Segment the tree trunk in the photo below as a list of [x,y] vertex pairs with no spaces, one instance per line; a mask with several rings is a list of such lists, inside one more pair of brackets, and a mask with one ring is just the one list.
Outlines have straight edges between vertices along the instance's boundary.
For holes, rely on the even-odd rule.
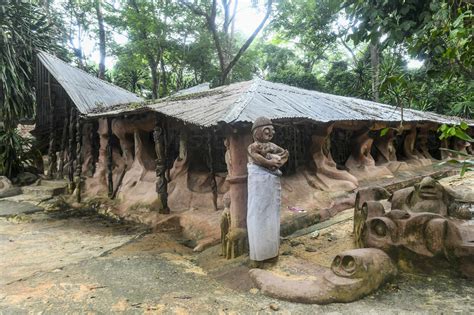
[[98,23],[99,33],[99,44],[100,54],[99,73],[98,77],[101,79],[105,79],[105,66],[106,50],[105,33],[103,17],[101,9],[101,2],[100,0],[96,0],[96,10]]
[[153,99],[157,99],[159,96],[159,77],[157,69],[158,64],[151,58],[149,58],[149,66],[152,78],[152,97]]
[[370,44],[370,54],[372,73],[372,90],[373,100],[377,102],[379,101],[379,88],[380,84],[379,79],[379,72],[380,64],[379,55],[378,44],[376,43],[374,44]]

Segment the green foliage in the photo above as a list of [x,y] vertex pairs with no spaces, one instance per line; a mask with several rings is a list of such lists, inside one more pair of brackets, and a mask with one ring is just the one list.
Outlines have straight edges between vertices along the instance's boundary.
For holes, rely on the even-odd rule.
[[[439,138],[442,140],[452,138],[450,137],[455,137],[468,142],[474,142],[474,139],[466,132],[470,129],[466,122],[461,122],[460,125],[455,125],[449,126],[445,124],[441,125],[437,131],[441,133]],[[468,171],[474,170],[474,161],[473,156],[456,150],[442,148],[440,149],[451,153],[456,156],[461,157],[457,159],[450,159],[446,161],[440,163],[440,165],[446,164],[450,164],[458,166],[461,168],[460,175],[461,177]]]
[[0,174],[11,177],[17,174],[27,161],[27,152],[30,146],[27,140],[21,138],[15,129],[20,120],[34,117],[34,90],[33,86],[34,58],[37,49],[50,50],[55,48],[56,36],[55,30],[49,22],[46,15],[38,5],[37,1],[10,1],[0,3],[0,120],[3,124],[2,130],[0,134]]
[[37,160],[39,154],[40,153],[33,149],[33,144],[32,140],[21,136],[16,129],[0,130],[0,174],[4,175],[11,178],[22,171],[27,165],[33,165],[35,160]]
[[34,66],[34,54],[36,49],[51,50],[53,35],[54,30],[48,22],[46,16],[42,10],[32,2],[11,1],[0,3],[0,10],[0,121],[4,122],[6,130],[12,129],[20,119],[33,117],[34,111],[33,74]]
[[474,34],[472,24],[472,4],[468,1],[422,0],[398,0],[392,1],[366,0],[345,0],[344,6],[348,14],[355,20],[360,22],[349,37],[357,44],[365,41],[378,42],[384,35],[388,38],[384,41],[384,46],[403,45],[412,56],[428,60],[429,67],[438,67],[442,65],[450,65],[444,69],[446,74],[456,74],[460,73],[472,79],[474,75],[473,68],[474,63],[472,42]]

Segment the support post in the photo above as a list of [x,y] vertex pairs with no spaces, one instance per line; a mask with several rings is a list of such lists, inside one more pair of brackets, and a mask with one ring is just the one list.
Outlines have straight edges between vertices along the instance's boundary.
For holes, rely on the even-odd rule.
[[82,158],[82,123],[80,118],[78,114],[76,120],[76,163],[74,176],[75,188],[76,200],[79,204],[81,201],[81,188]]
[[66,151],[67,141],[67,134],[69,125],[69,112],[71,109],[68,101],[67,103],[65,115],[62,133],[60,149],[60,156],[58,168],[58,174],[57,178],[59,179],[63,179],[64,173],[64,163]]
[[214,150],[213,148],[215,144],[214,138],[214,134],[213,132],[209,132],[207,136],[208,156],[207,160],[208,166],[210,172],[211,180],[211,187],[213,198],[213,202],[214,210],[216,211],[218,210],[217,203],[218,195],[217,188],[217,184],[215,176],[214,161]]
[[47,173],[47,178],[53,179],[57,160],[56,153],[55,125],[55,121],[54,114],[55,108],[53,100],[52,102],[51,79],[51,75],[48,71],[48,91],[49,113],[50,130],[49,139],[49,146],[48,151],[49,163]]
[[74,143],[76,138],[75,131],[75,125],[76,127],[75,121],[77,109],[73,106],[71,106],[69,124],[69,132],[68,155],[68,175],[69,189],[69,193],[73,194],[72,193],[74,190],[74,166],[75,154]]
[[226,208],[223,213],[223,217],[221,218],[222,250],[227,259],[235,258],[245,253],[248,249],[247,243],[248,243],[246,226],[247,210],[247,160],[247,148],[251,141],[251,136],[247,134],[240,134],[235,132],[227,136],[226,141],[227,152],[226,153],[226,160],[228,171],[227,181],[230,185],[228,195],[229,201],[224,201]]
[[112,171],[113,165],[113,160],[112,139],[112,129],[111,125],[112,121],[110,117],[107,117],[107,127],[108,139],[106,151],[107,153],[107,174],[108,190],[108,194],[109,198],[112,198],[113,194],[113,175]]
[[156,156],[156,175],[157,179],[156,186],[157,197],[158,207],[158,212],[164,214],[169,214],[170,212],[167,201],[168,197],[167,187],[166,168],[165,143],[164,145],[164,128],[161,126],[159,126],[159,118],[157,117],[156,125],[153,132],[153,136]]

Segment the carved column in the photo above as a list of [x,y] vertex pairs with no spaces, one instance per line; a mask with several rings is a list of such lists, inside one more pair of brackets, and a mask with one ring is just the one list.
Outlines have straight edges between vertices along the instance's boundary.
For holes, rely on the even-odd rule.
[[62,133],[60,149],[60,157],[59,161],[57,178],[59,179],[63,179],[64,173],[63,174],[64,168],[64,162],[66,153],[67,139],[68,128],[69,120],[69,112],[71,109],[69,103],[70,102],[67,102],[64,121]]
[[107,157],[107,176],[108,190],[108,194],[109,198],[112,198],[113,194],[113,175],[112,171],[113,165],[113,158],[112,137],[112,126],[111,128],[112,119],[109,117],[107,117],[107,145],[106,149]]
[[73,193],[74,189],[74,170],[75,150],[74,144],[76,137],[76,126],[75,119],[77,119],[76,115],[77,111],[75,107],[71,105],[69,124],[69,132],[68,155],[68,175],[69,189],[69,193]]
[[247,164],[248,160],[247,155],[247,147],[252,141],[250,134],[240,134],[235,132],[227,136],[225,144],[227,149],[226,156],[228,171],[227,181],[230,185],[229,189],[230,207],[229,211],[230,217],[225,211],[222,219],[226,222],[221,222],[221,226],[227,226],[228,232],[222,241],[226,258],[234,258],[244,254],[247,250],[247,233],[246,229],[247,207]]
[[82,147],[82,123],[80,118],[78,114],[76,121],[76,163],[74,176],[75,188],[76,200],[77,202],[81,202],[81,185],[82,165],[82,154],[83,156]]
[[218,194],[217,189],[217,184],[215,176],[214,163],[214,148],[213,150],[214,144],[214,134],[211,132],[209,132],[207,138],[208,155],[207,162],[210,173],[211,179],[211,188],[213,196],[213,202],[214,210],[216,211],[218,210],[217,203]]
[[164,129],[158,125],[158,118],[157,122],[153,132],[153,136],[156,156],[156,176],[157,178],[156,187],[158,206],[158,213],[169,214],[170,210],[168,206],[168,197],[167,186],[168,182],[166,176],[166,165],[164,137]]
[[56,152],[56,141],[55,136],[56,132],[55,127],[55,105],[52,99],[51,79],[51,75],[52,74],[48,73],[48,91],[49,113],[50,130],[49,139],[49,146],[48,151],[49,163],[47,173],[47,178],[53,179],[55,171],[57,159]]

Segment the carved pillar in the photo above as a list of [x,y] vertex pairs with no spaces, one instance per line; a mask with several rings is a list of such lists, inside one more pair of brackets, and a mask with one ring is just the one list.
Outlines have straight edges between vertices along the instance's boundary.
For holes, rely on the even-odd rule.
[[230,186],[229,191],[231,202],[230,208],[231,218],[231,228],[246,228],[247,204],[247,165],[248,161],[247,154],[247,148],[251,141],[250,135],[236,134],[236,133],[228,136],[232,170],[228,172],[233,175],[228,176],[226,180],[229,182]]
[[59,179],[63,179],[64,173],[63,174],[64,168],[64,163],[66,152],[67,140],[67,136],[69,124],[69,112],[71,109],[68,101],[67,103],[63,127],[61,140],[60,151],[60,157],[59,161],[57,178]]
[[77,202],[81,202],[81,189],[82,161],[82,154],[83,156],[82,147],[82,123],[80,118],[78,114],[76,121],[76,163],[74,176],[75,188],[76,200]]
[[211,179],[211,188],[213,196],[213,202],[214,210],[216,211],[218,210],[217,203],[218,195],[217,188],[217,184],[215,176],[214,163],[214,148],[213,150],[214,144],[214,134],[210,131],[207,136],[208,158],[206,159],[210,173]]
[[418,158],[414,152],[415,148],[416,134],[417,136],[416,128],[413,126],[406,134],[405,140],[403,144],[403,149],[405,157],[409,160],[417,160]]
[[55,127],[55,105],[52,99],[51,79],[51,75],[52,74],[48,73],[48,91],[49,113],[49,117],[50,127],[48,155],[49,159],[49,163],[47,173],[47,178],[53,179],[55,171],[57,159],[56,152],[56,141],[55,136],[56,132]]
[[168,197],[167,186],[168,182],[166,176],[166,162],[164,146],[164,129],[158,125],[158,118],[157,122],[153,132],[153,136],[156,156],[156,176],[157,178],[156,187],[158,207],[158,213],[169,214],[170,210],[168,206]]
[[74,189],[74,169],[75,153],[75,149],[74,145],[76,137],[76,126],[75,119],[77,119],[77,111],[75,107],[71,106],[70,116],[69,123],[69,132],[68,155],[68,175],[69,189],[69,193],[73,193]]
[[441,158],[443,160],[448,159],[452,157],[452,154],[450,152],[445,150],[441,150],[442,149],[449,149],[448,139],[444,139],[442,140],[441,141],[440,148]]
[[113,175],[112,171],[113,165],[113,158],[112,137],[112,126],[111,128],[112,119],[109,117],[107,117],[107,145],[106,149],[107,157],[107,174],[108,194],[109,198],[112,198],[113,194]]
[[247,147],[252,141],[251,136],[247,134],[232,133],[226,137],[225,144],[227,149],[226,156],[226,161],[228,169],[227,181],[230,186],[225,198],[228,196],[229,200],[224,202],[226,208],[221,219],[222,250],[227,259],[235,258],[245,253],[248,249],[247,242],[248,244],[246,227],[247,209],[247,164],[248,160],[247,155]]

